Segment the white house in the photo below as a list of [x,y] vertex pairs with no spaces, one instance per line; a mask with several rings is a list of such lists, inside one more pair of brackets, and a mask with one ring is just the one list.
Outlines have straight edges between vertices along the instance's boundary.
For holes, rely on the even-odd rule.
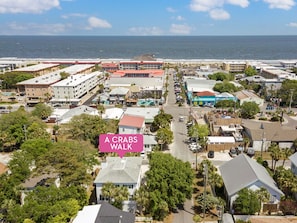
[[240,155],[225,163],[219,167],[220,172],[222,176],[225,188],[225,191],[230,209],[231,211],[233,203],[236,199],[239,191],[245,188],[255,191],[263,187],[267,189],[270,194],[270,198],[269,203],[274,204],[278,204],[280,200],[283,193],[277,186],[276,182],[272,178],[264,167],[258,163],[253,159],[244,154],[240,154]]
[[143,116],[129,115],[124,114],[120,120],[120,121],[118,125],[119,130],[119,134],[140,134],[144,132],[145,128],[145,119]]
[[107,157],[106,162],[101,164],[101,169],[94,182],[96,190],[96,196],[98,204],[101,200],[102,201],[107,199],[102,195],[101,191],[104,184],[110,182],[118,186],[124,186],[128,188],[129,194],[131,199],[135,191],[140,187],[142,174],[141,170],[142,162],[142,157],[125,157],[121,159],[120,157]]

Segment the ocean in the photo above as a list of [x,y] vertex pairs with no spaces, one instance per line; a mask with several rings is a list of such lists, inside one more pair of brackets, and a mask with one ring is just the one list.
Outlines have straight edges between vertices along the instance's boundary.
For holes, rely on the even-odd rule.
[[230,60],[234,59],[245,60],[282,60],[297,59],[297,36],[0,36],[0,57],[35,58],[66,58],[89,59],[108,59],[112,58],[119,59],[130,59],[145,54],[150,54],[159,59],[185,60],[196,59],[226,59]]

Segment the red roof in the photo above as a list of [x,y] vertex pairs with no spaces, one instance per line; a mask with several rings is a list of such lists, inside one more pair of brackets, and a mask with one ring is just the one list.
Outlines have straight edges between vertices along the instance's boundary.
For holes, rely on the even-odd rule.
[[154,69],[150,70],[146,69],[148,70],[119,70],[113,73],[114,76],[118,76],[123,77],[129,74],[140,74],[138,75],[145,74],[149,74],[150,77],[159,77],[163,76],[164,72],[164,70],[160,69]]
[[114,68],[118,68],[118,65],[115,63],[102,63],[101,67],[102,65],[103,68],[107,67],[105,68],[112,68],[110,67]]
[[141,116],[127,115],[123,115],[123,116],[120,121],[119,124],[119,126],[128,126],[132,127],[141,128],[143,126],[145,119],[145,118]]
[[202,96],[214,96],[216,95],[212,92],[208,91],[204,91],[202,92],[197,92],[196,95],[201,97]]

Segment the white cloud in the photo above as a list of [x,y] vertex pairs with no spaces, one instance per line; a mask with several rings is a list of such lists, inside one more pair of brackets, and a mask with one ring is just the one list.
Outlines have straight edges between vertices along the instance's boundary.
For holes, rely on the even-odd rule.
[[0,3],[0,12],[1,14],[8,13],[41,13],[45,11],[49,10],[53,8],[59,8],[60,4],[59,0],[12,0],[1,0]]
[[63,34],[66,30],[67,29],[72,27],[72,25],[70,24],[60,24],[62,23],[47,24],[27,23],[21,24],[14,22],[9,24],[8,24],[6,32],[12,34],[21,34],[25,35],[29,34],[38,35],[48,35]]
[[243,8],[247,7],[249,5],[249,1],[247,0],[192,0],[190,4],[190,9],[193,11],[209,11],[216,8],[222,8],[225,4],[229,4],[242,7]]
[[167,7],[166,10],[171,13],[175,13],[176,11],[176,10],[170,7]]
[[226,4],[228,4],[242,7],[243,8],[248,7],[249,3],[249,0],[192,0],[190,4],[190,8],[192,11],[203,12],[208,12],[211,18],[217,20],[226,20],[230,18],[230,14],[222,8]]
[[297,22],[292,22],[288,24],[287,25],[287,26],[292,27],[296,27],[297,29]]
[[177,16],[176,19],[176,20],[181,21],[185,20],[185,18],[181,16]]
[[170,32],[174,34],[189,35],[192,29],[192,28],[186,24],[172,24],[170,28]]
[[88,16],[86,14],[74,13],[69,13],[71,14],[67,14],[60,16],[64,19],[70,19],[68,18],[78,17],[82,18]]
[[152,27],[133,27],[129,28],[129,34],[136,35],[162,35],[163,33],[163,32],[159,27],[155,27],[156,26]]
[[108,21],[95,17],[90,17],[88,20],[89,25],[88,29],[99,28],[110,28],[112,27],[110,23]]
[[269,8],[275,8],[287,10],[291,9],[295,4],[294,0],[265,0],[263,1],[269,4]]
[[224,10],[222,9],[214,9],[210,11],[209,14],[212,19],[217,20],[226,20],[230,18],[230,14]]

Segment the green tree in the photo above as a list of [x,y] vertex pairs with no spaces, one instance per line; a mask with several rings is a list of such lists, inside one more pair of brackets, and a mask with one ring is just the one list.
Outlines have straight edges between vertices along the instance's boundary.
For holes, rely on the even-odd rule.
[[19,82],[30,79],[34,77],[34,76],[35,75],[26,73],[11,71],[13,72],[5,72],[4,74],[0,74],[0,79],[3,80],[2,85],[2,89],[15,89],[17,88],[16,84]]
[[223,81],[222,83],[216,83],[213,88],[214,91],[217,91],[221,93],[226,92],[231,93],[235,92],[239,90],[234,84],[227,81]]
[[235,213],[245,214],[248,215],[252,215],[256,213],[257,212],[259,212],[261,207],[257,196],[257,193],[249,189],[245,188],[238,192],[238,196],[233,203],[233,207],[235,211]]
[[34,108],[33,112],[32,110],[32,115],[37,117],[41,119],[45,119],[51,115],[53,111],[51,107],[43,103],[38,103]]
[[270,195],[270,194],[266,188],[262,187],[261,188],[255,191],[259,201],[260,201],[260,213],[262,210],[262,205],[263,203],[267,203],[269,201]]
[[70,74],[66,72],[62,72],[60,73],[61,79],[61,80],[66,79],[70,76]]
[[156,131],[161,128],[169,128],[170,126],[170,124],[173,118],[174,117],[170,114],[165,113],[164,110],[161,110],[159,114],[154,117],[154,120],[152,124],[152,130],[155,131]]
[[95,149],[90,149],[85,143],[85,145],[81,142],[65,142],[62,141],[55,143],[55,146],[51,148],[48,152],[40,156],[36,163],[38,173],[44,173],[53,172],[58,173],[61,179],[61,186],[68,186],[75,185],[79,186],[84,185],[88,185],[91,181],[91,176],[87,172],[95,163],[93,158],[96,152]]
[[282,153],[282,152],[278,144],[274,143],[272,143],[268,148],[268,152],[270,152],[270,155],[272,159],[272,164],[271,169],[275,172],[277,162],[281,159]]
[[204,148],[206,147],[206,138],[210,133],[210,129],[209,131],[208,125],[196,124],[195,124],[188,128],[188,134],[190,137],[197,138],[201,147]]
[[247,119],[253,119],[256,114],[260,112],[260,109],[257,103],[253,102],[243,102],[242,106],[241,104],[241,109],[240,114],[241,112],[241,117]]
[[0,150],[6,150],[11,151],[19,148],[24,141],[31,136],[34,138],[42,134],[42,138],[49,136],[46,132],[46,125],[39,119],[26,112],[22,107],[16,111],[5,115],[0,117],[0,146],[1,146]]
[[138,210],[139,208],[140,214],[142,217],[143,213],[145,213],[150,201],[150,195],[148,190],[146,186],[147,185],[141,185],[139,189],[135,191],[134,198],[137,204]]
[[253,76],[257,74],[257,71],[251,66],[247,66],[245,70],[244,69],[244,73],[247,75],[245,76]]
[[83,114],[78,116],[74,116],[68,124],[62,126],[61,129],[62,134],[68,135],[71,139],[82,140],[86,141],[87,140],[88,140],[94,145],[97,147],[98,143],[98,138],[100,134],[108,133],[116,133],[117,129],[117,123],[119,122],[113,121],[106,121],[97,116]]
[[14,223],[22,222],[26,219],[29,219],[35,222],[44,222],[48,223],[59,222],[69,222],[71,218],[73,218],[81,207],[77,199],[77,194],[72,190],[68,188],[58,188],[54,186],[48,187],[38,187],[33,191],[27,194],[26,198],[23,206],[16,205],[9,210],[8,218],[9,222]]
[[209,79],[219,81],[223,81],[225,80],[230,81],[234,80],[234,75],[232,74],[222,72],[219,72],[209,75],[208,76]]
[[159,153],[161,152],[155,152],[150,155],[150,169],[146,173],[147,185],[147,189],[149,193],[150,200],[147,211],[155,218],[153,219],[161,220],[167,215],[169,210],[173,210],[178,204],[182,204],[186,199],[191,197],[192,193],[192,185],[194,177],[191,167],[190,163],[185,163],[173,157],[169,154]]
[[[291,80],[287,79],[283,81],[280,89],[278,92],[279,96],[282,100],[281,104],[288,106],[290,105],[290,102],[292,102],[292,106],[294,106],[296,105],[297,97],[297,80]],[[292,95],[292,99],[291,101],[291,97]]]
[[159,142],[159,143],[167,145],[172,143],[173,141],[173,133],[170,129],[166,128],[161,128],[157,130],[156,137],[157,142]]
[[297,191],[297,179],[290,169],[288,169],[288,170],[282,167],[277,167],[273,176],[274,180],[276,181],[278,186],[284,193],[286,198],[290,198],[292,199]]
[[38,138],[34,138],[36,139],[30,139],[25,142],[21,145],[21,150],[27,154],[27,159],[32,160],[37,160],[39,157],[48,152],[53,145],[51,141],[49,140]]
[[196,214],[193,216],[193,221],[196,223],[200,223],[202,220],[200,216]]
[[282,149],[281,153],[283,161],[282,165],[284,168],[285,161],[288,160],[288,159],[293,153],[291,148],[285,148],[283,149]]
[[124,186],[117,186],[113,183],[112,182],[108,182],[104,184],[103,184],[101,192],[102,192],[102,196],[103,196],[107,199],[109,203],[120,209],[122,209],[122,202],[126,200],[128,200],[129,196],[128,188]]
[[200,194],[197,198],[197,202],[199,207],[204,208],[205,208],[206,211],[208,211],[214,208],[218,205],[220,205],[220,200],[216,197],[211,194],[206,194],[204,197],[204,194]]

